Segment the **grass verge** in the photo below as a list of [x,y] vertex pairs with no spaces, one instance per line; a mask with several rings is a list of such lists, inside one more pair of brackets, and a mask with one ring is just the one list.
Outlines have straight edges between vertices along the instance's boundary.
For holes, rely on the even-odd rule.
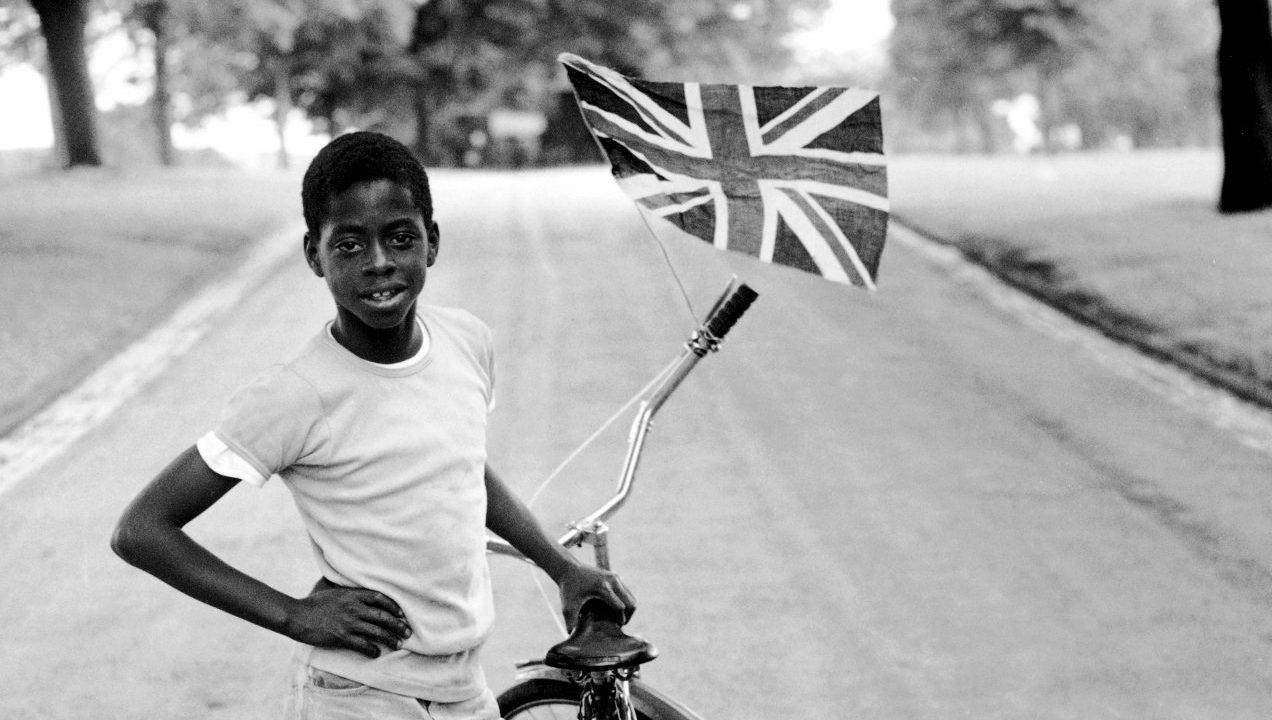
[[122,170],[105,168],[31,173],[0,178],[0,284],[6,297],[0,312],[0,435],[7,431],[149,329],[205,283],[234,267],[249,244],[299,218],[299,178],[291,173],[245,173],[237,170],[196,168]]
[[891,161],[892,198],[896,218],[922,233],[952,245],[1009,282],[1102,331],[1176,363],[1254,403],[1272,406],[1272,212],[1225,216],[1214,211],[1222,162],[1216,151],[1190,150],[1049,157],[901,157]]

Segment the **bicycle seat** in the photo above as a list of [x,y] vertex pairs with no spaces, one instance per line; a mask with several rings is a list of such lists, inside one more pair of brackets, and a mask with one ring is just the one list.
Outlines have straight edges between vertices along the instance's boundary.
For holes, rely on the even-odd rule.
[[621,619],[612,611],[598,601],[587,601],[580,612],[578,622],[569,637],[550,648],[545,657],[545,665],[561,669],[593,672],[635,666],[651,661],[659,655],[657,649],[642,638],[624,633],[621,627]]

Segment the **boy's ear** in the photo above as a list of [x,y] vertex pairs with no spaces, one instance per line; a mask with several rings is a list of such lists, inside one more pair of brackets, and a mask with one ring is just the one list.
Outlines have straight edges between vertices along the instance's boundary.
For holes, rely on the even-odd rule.
[[303,250],[306,261],[311,270],[317,277],[322,278],[324,275],[319,258],[318,247],[319,241],[311,233],[306,232],[303,237]]
[[439,249],[440,235],[440,227],[434,220],[428,228],[428,245],[427,266],[430,267],[434,264]]

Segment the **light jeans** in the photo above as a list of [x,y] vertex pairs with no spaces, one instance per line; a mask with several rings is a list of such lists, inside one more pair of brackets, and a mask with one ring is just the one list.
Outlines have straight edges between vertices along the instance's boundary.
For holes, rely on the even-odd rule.
[[452,703],[432,702],[372,688],[334,674],[311,667],[302,661],[293,667],[293,676],[284,714],[286,720],[496,720],[500,717],[494,694],[487,688],[481,695],[468,700]]

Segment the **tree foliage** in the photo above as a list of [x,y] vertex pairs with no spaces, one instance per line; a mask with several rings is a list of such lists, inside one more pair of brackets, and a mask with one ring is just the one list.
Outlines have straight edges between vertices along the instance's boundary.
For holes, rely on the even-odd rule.
[[[629,0],[618,4],[595,0],[429,0],[420,4],[401,0],[325,0],[303,3],[286,0],[234,0],[208,5],[181,0],[192,8],[186,23],[205,49],[221,48],[223,57],[251,59],[228,73],[251,97],[266,96],[297,107],[333,133],[350,126],[379,128],[413,140],[418,152],[432,162],[457,163],[473,131],[494,107],[552,108],[564,85],[555,55],[567,49],[629,73],[668,72],[750,79],[784,65],[788,52],[776,39],[791,28],[793,11],[822,8],[826,0],[799,0],[784,3],[752,0],[753,9],[739,0]],[[738,11],[747,6],[745,22]]]
[[486,113],[497,104],[527,105],[545,109],[551,123],[577,114],[560,98],[568,91],[556,58],[561,51],[573,52],[628,74],[704,80],[760,82],[782,76],[791,55],[779,39],[792,28],[796,12],[822,10],[826,0],[678,0],[626,0],[620,3],[594,0],[431,0],[417,11],[410,51],[421,69],[416,101],[417,148],[420,153],[445,151],[462,119]]
[[997,123],[990,112],[991,101],[1029,93],[1041,100],[1040,129],[1050,138],[1061,124],[1081,128],[1082,141],[1089,146],[1129,137],[1136,146],[1200,142],[1206,135],[1214,85],[1211,52],[1215,39],[1212,22],[1206,22],[1208,0],[1107,0],[1097,3],[1074,0],[949,0],[937,4],[916,0],[892,0],[896,24],[890,50],[893,72],[889,82],[904,111],[929,128],[954,128],[977,139],[973,146],[993,150]]
[[402,52],[401,23],[384,7],[372,7],[362,14],[351,16],[334,13],[309,17],[296,28],[291,66],[293,99],[311,118],[320,119],[328,131],[335,134],[350,126],[375,129],[390,117],[404,111],[400,89],[414,80],[415,69]]
[[42,38],[41,40],[39,19],[26,0],[0,0],[0,66],[24,62],[39,64],[37,59],[41,56]]
[[26,6],[97,8],[117,12],[128,20],[137,46],[155,49],[153,113],[162,157],[170,157],[169,125],[173,122],[195,123],[237,97],[274,99],[281,139],[289,109],[299,108],[333,134],[349,127],[375,127],[415,142],[417,149],[435,162],[455,163],[493,108],[538,109],[556,116],[566,86],[555,56],[568,50],[629,74],[710,81],[769,82],[786,78],[790,52],[780,39],[794,27],[797,13],[816,14],[828,0],[627,0],[617,4],[602,0],[222,0],[209,4],[198,0],[0,0],[0,19],[5,19],[0,53],[26,54],[33,24],[17,22],[35,17]]
[[1205,11],[1205,0],[1154,0],[1148,3],[1118,1],[1099,6],[1097,20],[1100,31],[1091,50],[1080,55],[1060,80],[1062,121],[1077,124],[1088,146],[1108,145],[1120,136],[1136,147],[1172,146],[1209,144],[1214,136],[1213,110],[1216,84],[1213,54],[1217,36],[1215,24]]
[[[218,110],[226,98],[239,93],[250,99],[268,97],[274,101],[280,148],[279,163],[286,166],[288,156],[285,141],[287,119],[296,103],[312,116],[329,121],[334,117],[333,104],[341,89],[323,84],[344,82],[347,74],[331,70],[367,59],[355,48],[351,56],[349,27],[375,17],[382,27],[387,21],[375,14],[382,8],[403,3],[365,0],[227,0],[208,4],[193,0],[167,0],[180,6],[176,13],[187,33],[181,76],[184,87],[193,101],[188,105],[195,116]],[[368,81],[379,67],[364,68],[359,87],[374,88]],[[325,59],[313,50],[317,44],[330,57]]]
[[[989,122],[989,103],[991,99],[1005,95],[1013,84],[1016,69],[1005,49],[981,41],[965,17],[972,3],[932,3],[921,0],[893,0],[892,9],[896,22],[890,45],[892,81],[896,98],[921,127],[934,128],[943,125],[959,128],[983,127]],[[993,136],[990,132],[981,132],[981,142],[984,149],[990,150]]]

